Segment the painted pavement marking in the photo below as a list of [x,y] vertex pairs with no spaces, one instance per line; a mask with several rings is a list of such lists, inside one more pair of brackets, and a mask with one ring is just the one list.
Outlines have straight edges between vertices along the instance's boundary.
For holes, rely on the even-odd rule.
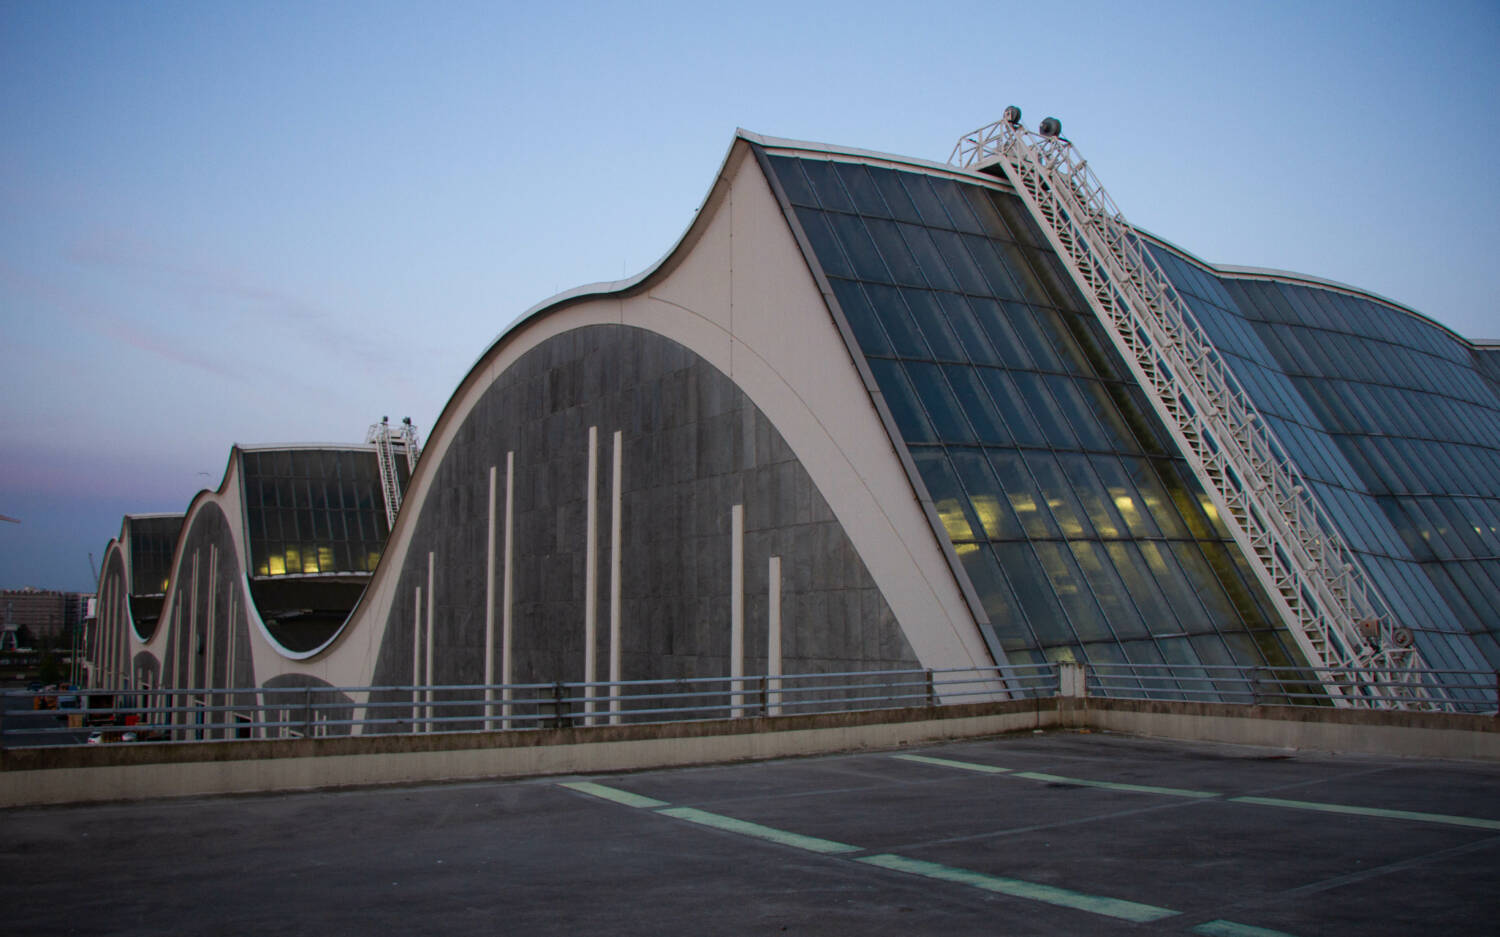
[[790,832],[735,818],[687,807],[671,807],[655,811],[660,814],[719,829],[813,852],[833,855],[864,851],[860,847]]
[[996,876],[891,854],[860,857],[854,860],[887,869],[970,886],[984,890],[1139,923],[1150,922],[1177,915],[1177,911],[1145,904],[1084,893],[1049,885]]
[[940,766],[991,773],[1006,773],[1015,778],[1135,793],[1148,793],[1196,799],[1221,799],[1227,802],[1392,819],[1408,820],[1489,830],[1500,830],[1500,820],[1332,803],[1253,796],[1231,796],[1224,793],[1104,781],[1009,769],[991,765],[908,754],[899,754],[891,757]]
[[1233,802],[1343,814],[1418,821],[1490,830],[1500,830],[1500,820],[1350,805],[1250,796],[1238,796],[1227,799]]
[[1150,793],[1197,799],[1212,799],[1222,797],[1219,793],[1186,789],[1093,780],[1068,777],[1035,772],[1014,772],[1013,777],[1049,782],[1136,793]]
[[1214,920],[1194,927],[1191,932],[1206,937],[1294,937],[1292,935],[1276,930],[1246,925],[1224,920]]
[[984,773],[1010,773],[1013,769],[978,763],[968,762],[914,754],[903,754],[894,754],[893,758],[909,761]]
[[656,808],[669,806],[666,802],[588,781],[578,781],[576,782],[561,782],[560,786],[627,806],[637,808]]
[[[633,808],[647,808],[655,813],[777,844],[833,856],[846,856],[856,861],[890,870],[968,886],[986,891],[1140,923],[1150,922],[1177,915],[1182,912],[1147,904],[1070,890],[1056,886],[997,876],[887,853],[868,856],[847,856],[863,851],[861,847],[791,832],[690,807],[674,807],[662,801],[588,781],[561,782],[559,786]],[[1225,931],[1221,937],[1275,937],[1275,932],[1259,932],[1252,929],[1239,932]],[[950,766],[967,767],[966,763],[916,756],[910,759]],[[992,773],[1010,770],[991,768]]]

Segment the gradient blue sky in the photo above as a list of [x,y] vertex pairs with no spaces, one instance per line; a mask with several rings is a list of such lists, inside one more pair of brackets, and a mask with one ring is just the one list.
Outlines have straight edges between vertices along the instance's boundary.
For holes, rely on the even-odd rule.
[[269,3],[0,2],[0,512],[24,523],[0,523],[0,586],[92,590],[88,553],[99,557],[125,513],[183,510],[198,489],[218,486],[233,442],[357,441],[380,415],[411,416],[425,432],[475,358],[519,313],[555,292],[640,271],[673,244],[701,202],[736,129],[945,160],[957,138],[1018,103],[1030,122],[1056,114],[1130,219],[1210,261],[1288,269],[1352,283],[1408,304],[1468,337],[1500,337],[1492,253],[1499,242],[1500,4],[1489,2],[968,4],[765,2],[746,4]]

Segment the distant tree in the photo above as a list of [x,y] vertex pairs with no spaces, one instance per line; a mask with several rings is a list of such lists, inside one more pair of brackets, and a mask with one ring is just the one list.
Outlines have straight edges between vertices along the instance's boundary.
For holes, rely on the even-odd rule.
[[19,647],[30,648],[34,646],[33,642],[34,638],[29,628],[26,624],[20,624],[17,628],[16,636]]
[[50,685],[62,682],[64,675],[61,665],[56,655],[49,650],[42,652],[39,664],[38,679],[41,683]]

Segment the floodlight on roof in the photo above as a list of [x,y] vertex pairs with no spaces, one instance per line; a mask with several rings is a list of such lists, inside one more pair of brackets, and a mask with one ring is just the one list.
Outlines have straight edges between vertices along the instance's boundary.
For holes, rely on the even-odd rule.
[[1001,117],[1005,123],[1012,125],[1018,125],[1021,123],[1022,113],[1019,107],[1012,105],[1005,108]]
[[1061,125],[1059,119],[1052,117],[1048,117],[1043,119],[1039,127],[1039,133],[1045,137],[1060,137],[1061,133]]

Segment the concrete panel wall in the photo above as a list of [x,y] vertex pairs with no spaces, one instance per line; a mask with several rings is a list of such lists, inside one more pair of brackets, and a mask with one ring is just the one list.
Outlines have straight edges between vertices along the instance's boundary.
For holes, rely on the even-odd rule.
[[[439,684],[482,682],[488,653],[500,674],[498,638],[486,627],[486,601],[504,602],[503,530],[512,525],[513,683],[585,679],[588,561],[593,557],[594,680],[608,676],[611,577],[620,577],[621,677],[627,680],[728,676],[731,672],[733,509],[743,509],[744,673],[766,673],[769,558],[781,557],[782,668],[798,673],[907,668],[919,665],[888,605],[823,497],[776,428],[730,379],[698,354],[651,331],[620,325],[588,325],[548,338],[515,361],[479,398],[437,467],[407,548],[373,682],[392,685],[426,677],[427,631],[432,631],[432,680]],[[610,544],[616,430],[619,434],[621,538],[618,565]],[[590,428],[594,428],[593,551],[589,549]],[[496,539],[490,541],[490,469],[496,473]],[[506,517],[503,501],[508,466],[514,497],[513,517]]]

